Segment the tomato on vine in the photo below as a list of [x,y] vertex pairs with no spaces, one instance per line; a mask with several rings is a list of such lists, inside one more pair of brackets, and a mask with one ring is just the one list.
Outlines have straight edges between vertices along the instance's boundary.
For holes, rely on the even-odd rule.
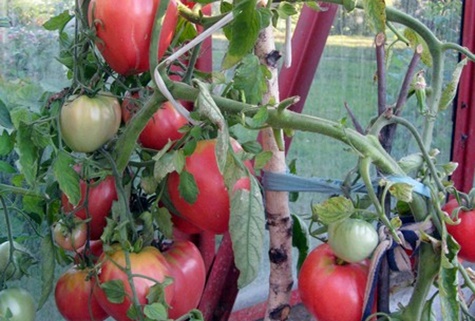
[[107,176],[106,178],[99,182],[92,180],[88,183],[82,179],[80,183],[81,198],[77,206],[73,206],[69,201],[66,195],[62,194],[61,199],[63,210],[67,213],[74,213],[74,215],[83,220],[89,219],[90,239],[95,240],[99,239],[107,223],[106,219],[112,207],[113,201],[118,199],[115,183],[115,180],[113,176]]
[[[462,207],[458,212],[458,218],[460,221],[458,224],[454,225],[447,224],[446,227],[448,232],[457,242],[460,246],[460,250],[458,254],[459,258],[463,259],[470,262],[475,262],[475,243],[472,236],[475,231],[475,209],[468,209]],[[457,199],[452,199],[443,206],[444,211],[451,215],[453,211],[460,207]]]
[[[127,313],[133,306],[133,302],[131,299],[135,296],[142,309],[148,303],[148,298],[152,287],[161,283],[164,288],[164,300],[169,304],[173,299],[175,291],[174,283],[166,284],[167,278],[172,278],[171,269],[165,257],[159,250],[154,247],[148,246],[136,253],[126,253],[118,244],[112,246],[112,251],[103,253],[98,262],[101,268],[98,272],[97,278],[95,278],[94,295],[102,308],[112,317],[118,321],[131,321]],[[126,273],[127,261],[130,261],[130,271],[134,286],[134,293],[130,284],[128,274]],[[106,295],[111,286],[114,290],[115,294],[120,291],[120,301],[115,295],[112,299]]]
[[90,270],[82,269],[77,266],[73,266],[61,275],[56,283],[54,296],[57,308],[63,317],[68,321],[86,321],[84,320],[100,321],[104,320],[109,316],[98,303],[92,292],[94,283],[90,279],[94,277]]
[[54,224],[53,229],[53,238],[56,244],[60,247],[66,250],[71,251],[75,251],[84,246],[86,242],[87,238],[87,224],[79,220],[76,219],[71,222],[67,222],[60,220]]
[[109,94],[101,92],[92,97],[85,95],[73,96],[62,106],[60,114],[60,124],[62,137],[65,142],[73,151],[86,153],[95,151],[115,136],[119,128],[121,120],[121,112],[120,105],[117,99]]
[[19,321],[34,321],[36,314],[36,305],[34,300],[31,294],[26,290],[22,288],[16,287],[11,287],[13,288],[8,288],[0,292],[0,320]]
[[11,250],[10,241],[6,241],[0,244],[0,281],[17,280],[21,278],[25,273],[25,272],[34,260],[34,259],[28,250],[23,246],[13,240],[13,244],[15,249],[11,258],[10,256]]
[[364,299],[365,288],[368,280],[368,266],[367,262],[352,263],[342,263],[332,250],[328,244],[324,243],[318,246],[308,255],[303,264],[299,273],[298,280],[298,288],[303,304],[314,317],[320,321],[361,321]]
[[[89,23],[96,31],[97,40],[96,45],[105,60],[113,70],[122,75],[133,75],[149,70],[149,54],[150,40],[152,37],[152,29],[155,19],[155,14],[161,1],[156,0],[126,1],[117,6],[117,1],[113,0],[91,0],[89,7]],[[177,5],[175,1],[171,0],[167,9],[160,34],[158,59],[162,57],[169,46],[173,37],[178,17]]]

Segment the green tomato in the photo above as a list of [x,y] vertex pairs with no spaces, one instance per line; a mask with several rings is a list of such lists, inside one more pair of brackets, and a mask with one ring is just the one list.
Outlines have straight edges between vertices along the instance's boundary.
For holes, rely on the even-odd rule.
[[35,321],[36,310],[35,303],[33,298],[29,292],[21,288],[13,287],[14,288],[9,288],[0,292],[0,319],[4,319],[12,321]]
[[14,261],[10,262],[10,242],[6,241],[0,245],[0,279],[2,276],[2,272],[5,281],[10,280],[15,280],[20,279],[26,270],[31,264],[34,259],[26,248],[16,242],[14,244],[15,250],[13,256],[13,260]]
[[332,249],[336,256],[348,262],[359,262],[370,256],[378,244],[378,235],[372,224],[360,219],[346,219],[346,220],[333,223],[328,226],[328,243]]
[[92,152],[96,150],[116,135],[121,122],[121,109],[118,100],[110,94],[101,92],[91,98],[86,95],[74,96],[62,106],[60,116],[60,124],[62,137],[65,142],[73,151],[80,152]]

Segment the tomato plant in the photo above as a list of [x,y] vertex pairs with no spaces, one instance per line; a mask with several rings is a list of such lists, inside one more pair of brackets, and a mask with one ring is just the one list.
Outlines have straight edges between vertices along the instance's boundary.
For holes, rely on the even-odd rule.
[[[196,183],[199,192],[195,203],[191,204],[186,201],[180,194],[179,188],[180,182],[180,176],[176,171],[170,174],[167,181],[167,188],[171,202],[177,211],[188,221],[203,230],[212,232],[216,234],[221,234],[228,230],[230,204],[229,199],[228,191],[225,185],[224,179],[218,168],[215,150],[216,140],[203,140],[198,142],[194,152],[186,158],[185,170],[192,174]],[[243,151],[238,142],[233,140],[232,145],[235,152]],[[247,161],[246,166],[251,167],[250,163]]]
[[32,257],[28,250],[23,246],[15,241],[13,242],[15,249],[13,254],[12,261],[10,261],[10,253],[11,249],[9,240],[0,244],[0,280],[8,281],[9,280],[16,280],[21,278],[26,270],[28,266],[31,262]]
[[[475,230],[475,209],[468,210],[464,210],[463,207],[458,213],[458,217],[460,221],[458,224],[454,225],[447,224],[447,230],[457,242],[460,246],[459,257],[470,262],[475,262],[475,243],[472,236]],[[444,205],[443,210],[450,215],[454,210],[460,206],[457,199],[452,199]]]
[[[162,149],[167,144],[169,140],[174,141],[183,137],[183,133],[179,132],[179,129],[189,122],[173,107],[173,105],[169,102],[165,102],[155,113],[151,119],[147,123],[145,127],[142,131],[138,139],[143,147],[158,150]],[[122,104],[122,113],[124,122],[127,122],[137,110],[139,107],[132,100],[125,98]],[[135,93],[132,97],[136,96]]]
[[302,301],[305,306],[316,319],[320,321],[361,321],[365,289],[368,278],[368,266],[365,262],[355,263],[339,263],[338,257],[334,253],[329,245],[324,243],[316,247],[308,256],[305,260],[301,268],[298,278],[298,288]]
[[89,187],[87,182],[80,180],[81,199],[77,206],[73,206],[69,201],[66,195],[62,194],[61,200],[64,212],[73,212],[79,218],[83,220],[90,218],[89,224],[90,232],[90,239],[95,240],[99,239],[106,225],[106,219],[111,209],[113,201],[117,200],[117,193],[113,176],[107,176],[104,180],[97,182],[91,181]]
[[88,320],[95,321],[101,321],[106,319],[109,315],[101,308],[93,294],[93,283],[90,278],[95,276],[88,269],[82,269],[77,266],[73,266],[61,275],[58,279],[55,288],[55,300],[57,308],[63,317],[68,321],[84,321]]
[[[97,276],[97,283],[94,289],[94,294],[102,308],[111,316],[118,321],[128,321],[132,320],[127,316],[127,311],[131,308],[134,295],[125,269],[127,265],[126,260],[126,253],[119,246],[114,246],[110,253],[104,252],[99,261],[101,268]],[[135,290],[135,296],[142,307],[150,302],[146,301],[152,287],[158,283],[164,282],[167,278],[172,277],[170,266],[164,256],[158,249],[149,246],[144,248],[137,253],[128,253],[130,261],[130,272],[133,276],[133,283]],[[121,300],[116,299],[111,302],[107,296],[107,287],[111,285],[111,282],[119,282],[120,287],[123,291]],[[166,303],[171,303],[175,292],[174,283],[166,285],[164,290]],[[115,286],[115,291],[118,291]]]
[[83,247],[79,248],[74,258],[74,262],[75,264],[79,264],[87,258],[90,259],[92,263],[96,263],[99,258],[103,253],[103,244],[101,240],[91,240],[89,243],[89,249],[87,250],[85,244]]
[[76,220],[72,221],[72,226],[70,226],[62,220],[58,220],[53,227],[53,237],[57,245],[66,250],[71,251],[75,251],[82,247],[86,243],[87,237],[87,227],[86,223]]
[[340,258],[348,262],[359,262],[369,257],[376,247],[379,240],[378,235],[373,225],[360,219],[350,219],[352,218],[330,224],[328,228],[328,243],[335,254]]
[[116,135],[120,125],[121,119],[121,112],[120,105],[117,99],[109,94],[102,92],[92,97],[88,97],[87,95],[73,96],[62,106],[60,116],[60,123],[62,138],[73,151],[80,152],[93,152],[103,145]]
[[191,241],[175,241],[171,248],[164,252],[165,257],[170,266],[171,274],[174,279],[175,294],[170,304],[169,317],[175,319],[187,313],[198,306],[204,289],[206,277],[206,270],[204,261],[198,248]]
[[17,321],[34,321],[36,314],[36,305],[34,300],[32,296],[29,292],[24,289],[16,287],[12,287],[1,291],[0,294],[0,316],[2,320]]
[[[91,0],[89,7],[89,23],[95,27],[97,39],[96,45],[104,58],[114,71],[122,75],[129,75],[141,73],[148,70],[149,66],[149,53],[150,41],[152,34],[152,29],[157,9],[159,5],[159,0],[133,1],[128,1],[119,6],[115,0]],[[172,0],[169,3],[161,31],[158,58],[162,57],[170,44],[173,37],[178,17],[177,4]]]

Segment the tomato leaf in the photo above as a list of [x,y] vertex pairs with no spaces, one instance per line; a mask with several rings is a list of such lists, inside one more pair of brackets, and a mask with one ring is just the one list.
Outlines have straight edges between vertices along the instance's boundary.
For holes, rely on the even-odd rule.
[[167,320],[168,315],[167,310],[167,309],[164,304],[160,303],[151,303],[153,304],[146,305],[144,308],[144,313],[146,317],[152,320]]
[[12,151],[14,147],[14,135],[9,135],[9,134],[5,129],[0,136],[0,156],[4,156],[9,155]]
[[447,84],[442,93],[442,95],[439,104],[439,108],[438,106],[439,111],[446,110],[453,101],[456,95],[457,91],[458,84],[461,76],[462,71],[464,67],[468,62],[467,57],[458,63],[452,75],[451,81]]
[[32,128],[23,122],[22,121],[19,125],[17,136],[17,145],[19,157],[20,171],[24,176],[29,185],[34,186],[36,185],[36,178],[38,169],[38,165],[39,151],[37,147],[32,140]]
[[287,2],[285,1],[281,1],[283,2],[279,2],[279,4],[276,10],[279,16],[279,17],[284,19],[293,15],[296,15],[298,12],[292,3]]
[[260,143],[258,141],[254,140],[251,140],[246,142],[241,145],[244,151],[245,151],[252,154],[257,154],[261,152],[262,151],[262,147]]
[[321,203],[312,206],[312,212],[313,220],[317,221],[318,220],[327,225],[348,218],[352,215],[355,210],[354,206],[351,200],[341,196],[336,197],[332,197],[328,199]]
[[[242,60],[236,69],[234,79],[234,88],[244,93],[246,103],[256,105],[261,102],[263,96],[267,89],[267,79],[269,78],[269,74],[267,68],[261,64],[257,56],[248,53]],[[264,122],[268,119],[266,116]]]
[[[229,42],[229,47],[222,64],[223,69],[229,69],[235,65],[252,50],[259,34],[261,23],[260,12],[255,9],[257,0],[243,0],[234,8],[235,12],[235,17],[228,30]],[[247,32],[242,32],[244,30]]]
[[171,239],[173,236],[173,224],[171,219],[171,215],[167,208],[163,207],[154,206],[152,209],[152,213],[154,220],[158,226],[159,229],[162,234],[167,238]]
[[195,180],[193,175],[189,172],[185,170],[180,173],[179,191],[180,195],[183,199],[190,204],[194,204],[196,202],[199,192],[198,187]]
[[51,18],[43,24],[43,27],[47,30],[51,31],[56,30],[63,30],[67,23],[72,20],[74,16],[69,14],[69,10],[65,10],[67,11],[64,11],[60,14]]
[[249,120],[248,121],[248,125],[254,128],[258,128],[266,124],[269,114],[267,108],[267,106],[264,106],[260,107],[258,112]]
[[258,170],[262,169],[270,160],[272,158],[273,154],[271,151],[263,151],[255,156],[254,163],[255,161],[254,166],[256,170]]
[[123,281],[121,280],[113,280],[102,283],[100,286],[101,288],[105,293],[109,302],[117,304],[121,304],[124,301],[126,293],[125,293]]
[[204,317],[201,311],[196,309],[192,309],[188,314],[189,318],[189,321],[204,321]]
[[370,22],[370,26],[378,33],[385,33],[386,25],[386,7],[385,0],[364,0],[363,5],[365,13],[368,18]]
[[310,246],[310,237],[306,223],[297,215],[292,215],[293,222],[292,233],[293,231],[292,238],[292,246],[296,248],[299,252],[297,264],[297,271],[299,271],[303,263],[309,252]]
[[148,246],[152,244],[152,242],[154,239],[154,234],[153,217],[151,213],[147,211],[145,211],[140,215],[140,219],[142,223],[142,229],[141,233],[144,246]]
[[11,174],[16,173],[16,169],[11,165],[7,162],[3,161],[0,161],[0,172],[2,173]]
[[458,270],[457,254],[459,246],[451,236],[447,236],[444,243],[449,250],[447,254],[442,251],[440,268],[439,271],[438,283],[439,295],[441,310],[441,315],[443,320],[460,320],[460,305],[458,293]]
[[74,163],[74,159],[67,153],[63,151],[60,151],[57,156],[53,164],[53,173],[55,178],[58,183],[61,190],[68,198],[69,202],[75,206],[79,203],[81,197],[80,188],[80,180],[79,175],[73,168]]
[[408,203],[412,202],[413,196],[412,197],[414,188],[412,184],[397,182],[399,183],[388,183],[392,185],[390,185],[389,190],[390,194],[394,196],[397,199],[404,202]]
[[32,214],[37,214],[39,217],[44,218],[45,214],[45,200],[42,198],[37,196],[31,195],[25,195],[22,200],[23,210],[29,214],[34,213]]
[[14,128],[13,127],[13,124],[10,115],[10,113],[4,102],[0,98],[0,126],[10,129]]
[[41,266],[40,264],[41,274],[42,288],[41,295],[38,301],[37,306],[37,310],[41,309],[46,302],[49,296],[53,289],[54,280],[55,276],[54,272],[55,270],[55,257],[54,253],[55,249],[52,238],[50,232],[42,239],[40,248]]
[[250,175],[250,192],[244,189],[240,189],[230,192],[231,206],[230,223],[229,223],[233,249],[235,257],[235,263],[240,272],[238,282],[238,287],[242,288],[254,280],[258,273],[261,264],[265,224],[265,219],[263,201],[258,182],[254,176]]

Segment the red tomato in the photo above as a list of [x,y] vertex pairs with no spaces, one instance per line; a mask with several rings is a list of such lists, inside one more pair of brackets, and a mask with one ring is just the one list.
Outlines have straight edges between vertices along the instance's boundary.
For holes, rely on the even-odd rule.
[[87,238],[87,228],[86,224],[81,221],[73,223],[75,226],[67,226],[61,219],[58,222],[54,224],[53,231],[53,237],[57,245],[62,248],[69,251],[75,251],[82,247],[85,243]]
[[[468,211],[459,211],[458,216],[460,223],[456,225],[446,225],[448,233],[455,239],[460,246],[460,250],[458,254],[459,258],[471,262],[475,262],[475,242],[473,236],[475,229],[475,209]],[[450,215],[456,208],[460,206],[456,199],[451,199],[442,209]]]
[[[94,294],[102,308],[112,316],[116,321],[132,321],[127,316],[127,312],[131,305],[132,292],[127,275],[124,270],[126,267],[126,259],[125,252],[117,246],[111,253],[104,253],[99,260],[101,268],[98,274],[97,279],[98,284],[94,288]],[[138,301],[143,306],[148,303],[147,298],[151,287],[158,282],[163,282],[166,277],[172,277],[170,267],[164,256],[158,249],[149,246],[144,248],[138,253],[129,253],[131,272],[134,276],[133,281]],[[126,294],[122,303],[113,303],[109,301],[104,290],[99,286],[111,280],[122,282]],[[174,294],[174,283],[165,287],[165,297],[167,304],[172,301]]]
[[[155,113],[151,119],[150,119],[141,133],[138,140],[143,147],[158,150],[162,149],[167,144],[169,140],[174,141],[183,137],[183,133],[179,133],[179,129],[188,123],[188,122],[173,106],[170,102],[165,102]],[[123,119],[125,123],[136,113],[139,107],[132,100],[125,98],[122,104]],[[137,93],[131,95],[135,98],[139,98]]]
[[[98,183],[91,183],[88,190],[86,181],[80,180],[81,198],[79,204],[75,207],[71,204],[64,193],[61,198],[63,208],[65,212],[72,212],[73,210],[76,216],[84,220],[90,217],[91,221],[89,222],[90,230],[90,240],[96,240],[100,238],[106,225],[106,218],[111,209],[113,201],[117,200],[117,193],[113,176],[109,176]],[[87,189],[88,191],[87,204],[87,209],[84,205]]]
[[76,266],[73,266],[59,277],[55,289],[55,300],[58,310],[65,319],[69,321],[99,321],[104,320],[109,316],[101,307],[95,298],[92,294],[93,288],[93,284],[89,276],[89,271],[84,269],[80,269]]
[[197,234],[202,232],[202,230],[193,224],[189,222],[185,219],[179,216],[175,215],[172,214],[172,220],[174,228],[175,228],[182,232],[186,234]]
[[337,262],[337,258],[328,244],[324,243],[315,248],[308,256],[302,266],[298,278],[298,285],[300,296],[304,305],[315,318],[320,321],[361,321],[365,289],[368,277],[368,266],[365,261],[358,263],[347,263],[340,266]]
[[[108,64],[118,73],[124,75],[131,75],[141,73],[149,69],[149,50],[155,14],[159,5],[159,0],[150,0],[122,1],[119,6],[116,0],[91,0],[89,7],[89,22],[96,30],[97,40],[95,44]],[[161,31],[158,57],[161,58],[170,44],[173,37],[178,17],[177,5],[175,1],[171,0],[169,3]]]
[[171,268],[172,275],[174,279],[175,291],[175,295],[170,303],[169,314],[169,318],[176,319],[198,306],[204,289],[206,277],[206,270],[204,261],[197,247],[191,241],[180,241],[174,243],[170,249],[163,253]]
[[[180,196],[179,188],[180,178],[178,173],[174,172],[169,175],[167,182],[167,187],[170,200],[177,211],[187,220],[201,229],[207,231],[217,234],[221,234],[228,230],[230,211],[230,204],[228,192],[223,177],[218,168],[215,151],[216,140],[204,140],[198,142],[195,150],[192,155],[188,156],[186,159],[185,169],[194,176],[199,191],[197,199],[194,204],[190,204]],[[232,145],[235,152],[243,151],[238,142],[233,140]],[[251,167],[250,162],[246,162],[246,166]]]

